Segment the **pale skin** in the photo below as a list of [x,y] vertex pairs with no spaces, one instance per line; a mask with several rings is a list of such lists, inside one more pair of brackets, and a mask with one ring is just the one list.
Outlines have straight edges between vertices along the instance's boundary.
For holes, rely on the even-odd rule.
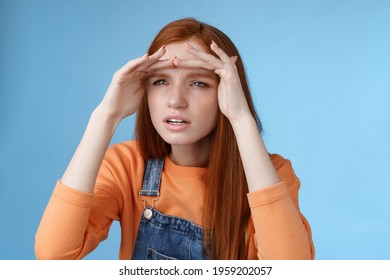
[[[190,87],[184,87],[184,79],[188,72],[180,69],[200,69],[216,73],[220,78],[219,84],[213,83],[210,78],[208,91],[216,91],[216,107],[229,119],[236,137],[250,192],[262,189],[280,182],[277,172],[274,168],[257,127],[256,123],[249,110],[241,85],[235,64],[236,57],[230,57],[213,42],[210,47],[218,57],[206,53],[202,47],[192,40],[164,46],[152,55],[148,54],[130,61],[116,72],[108,89],[102,101],[93,112],[81,141],[74,155],[61,179],[62,183],[79,191],[92,193],[98,172],[111,139],[120,121],[136,112],[142,98],[145,93],[144,82],[149,74],[153,78],[153,73],[164,72],[168,73],[169,86],[175,87],[174,94],[167,99],[167,112],[190,116],[194,120],[191,124],[192,132],[196,127],[197,114],[190,110],[198,105],[205,106],[199,98],[192,102],[191,95],[182,93],[191,90],[201,90],[193,82]],[[198,130],[193,136],[185,138],[176,133],[166,135],[172,141],[171,145],[172,149],[171,158],[176,164],[186,166],[201,166],[207,157],[208,149],[210,144],[207,135],[202,136],[207,130]],[[171,54],[178,47],[180,56]]]
[[[205,166],[209,156],[209,148],[211,144],[209,135],[215,128],[219,110],[217,93],[219,80],[216,74],[210,70],[198,67],[182,67],[178,66],[180,61],[185,61],[198,60],[196,56],[192,55],[186,48],[183,42],[169,44],[166,48],[166,52],[161,59],[168,59],[171,57],[177,57],[173,60],[175,68],[160,69],[149,74],[147,87],[148,97],[148,103],[151,119],[155,128],[164,141],[171,144],[172,150],[170,157],[176,164],[183,166]],[[184,125],[168,125],[167,119],[185,120],[188,123]],[[190,40],[191,44],[199,48],[203,48],[200,43],[194,40]]]

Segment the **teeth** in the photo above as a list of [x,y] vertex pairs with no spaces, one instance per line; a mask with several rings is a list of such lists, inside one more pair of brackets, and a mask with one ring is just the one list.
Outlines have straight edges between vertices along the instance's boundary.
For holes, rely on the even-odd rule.
[[168,123],[175,124],[184,124],[188,122],[182,120],[176,119],[168,119]]

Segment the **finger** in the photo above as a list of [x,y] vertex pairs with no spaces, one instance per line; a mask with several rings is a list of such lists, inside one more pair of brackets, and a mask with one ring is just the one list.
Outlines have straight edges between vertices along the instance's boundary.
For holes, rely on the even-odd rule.
[[[165,53],[165,46],[162,46],[161,48],[152,55],[150,57],[148,53],[141,57],[131,60],[121,67],[116,73],[117,75],[122,76],[126,76],[132,72],[144,72],[146,68],[153,64],[161,58]],[[141,76],[143,76],[142,73]]]
[[148,54],[146,54],[141,57],[139,57],[135,59],[129,61],[118,70],[117,73],[122,73],[124,74],[129,72],[133,70],[140,65],[148,61]]
[[166,68],[174,68],[175,66],[174,62],[174,58],[169,58],[171,59],[159,60],[154,62],[154,63],[144,70],[145,71],[150,73],[151,72]]
[[216,74],[222,78],[224,77],[221,77],[222,71],[222,70],[223,69],[215,69],[214,72]]
[[149,58],[151,61],[155,61],[160,59],[166,52],[165,45],[163,45],[163,46],[159,48],[156,52],[149,56]]
[[166,52],[165,46],[163,46],[153,54],[149,56],[146,57],[148,57],[147,61],[138,65],[135,70],[139,71],[143,71],[162,58]]
[[193,69],[196,68],[203,68],[207,70],[211,70],[214,71],[215,69],[215,67],[214,67],[207,62],[206,62],[202,60],[184,60],[176,58],[175,58],[173,62],[176,67]]
[[223,64],[221,60],[210,54],[196,49],[194,47],[187,43],[185,43],[186,47],[186,48],[190,53],[204,61],[205,61],[216,68],[220,68],[223,67]]
[[222,61],[222,62],[231,64],[231,58],[220,48],[218,46],[213,40],[210,46],[213,51],[219,56]]
[[[213,71],[217,69],[209,64],[209,63],[199,59],[185,60],[177,58],[175,58],[173,62],[176,67],[185,68],[191,68],[189,69],[198,68],[202,68]],[[238,57],[236,56],[231,56],[230,59],[231,63],[234,64],[237,62]]]

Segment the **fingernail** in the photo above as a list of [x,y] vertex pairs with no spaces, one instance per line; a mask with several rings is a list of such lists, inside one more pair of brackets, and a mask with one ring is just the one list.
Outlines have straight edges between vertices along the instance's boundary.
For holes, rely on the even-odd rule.
[[142,57],[146,57],[150,54],[148,53],[147,53],[142,56]]
[[219,46],[212,40],[212,44],[216,46],[217,47]]

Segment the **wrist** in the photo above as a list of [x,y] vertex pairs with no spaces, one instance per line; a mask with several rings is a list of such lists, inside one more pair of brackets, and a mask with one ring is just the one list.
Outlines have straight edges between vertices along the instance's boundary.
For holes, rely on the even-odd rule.
[[257,128],[257,123],[255,119],[251,114],[249,111],[248,113],[244,113],[242,114],[238,117],[234,119],[231,119],[229,120],[231,124],[234,131],[241,128],[251,126],[256,126]]
[[106,127],[109,127],[113,129],[114,132],[116,129],[122,119],[123,118],[116,117],[109,113],[105,110],[99,105],[92,113],[90,117],[90,122],[93,121],[91,122],[97,123]]

